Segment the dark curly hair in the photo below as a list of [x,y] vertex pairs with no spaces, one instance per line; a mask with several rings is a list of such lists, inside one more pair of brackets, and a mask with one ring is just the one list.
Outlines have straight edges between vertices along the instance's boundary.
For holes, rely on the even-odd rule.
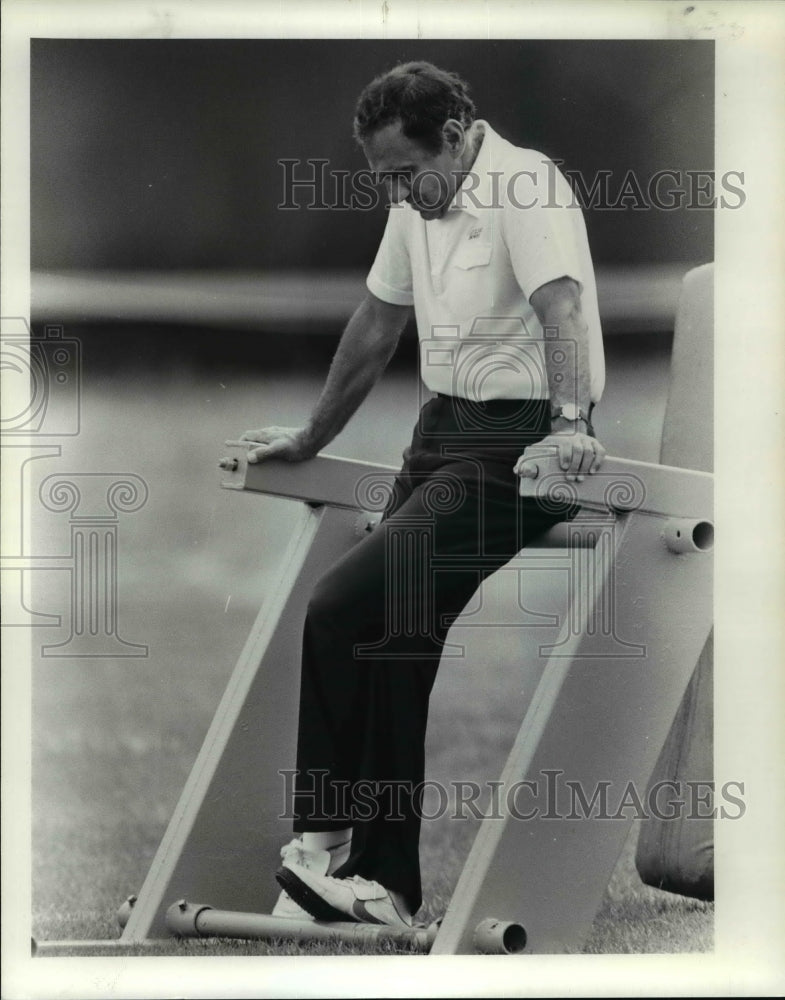
[[441,128],[448,119],[455,119],[467,128],[472,124],[476,112],[474,104],[468,94],[469,86],[456,74],[441,69],[428,62],[420,61],[400,64],[371,81],[362,92],[357,104],[353,127],[354,137],[361,146],[373,132],[400,119],[403,135],[421,144],[431,155],[440,152],[442,147]]

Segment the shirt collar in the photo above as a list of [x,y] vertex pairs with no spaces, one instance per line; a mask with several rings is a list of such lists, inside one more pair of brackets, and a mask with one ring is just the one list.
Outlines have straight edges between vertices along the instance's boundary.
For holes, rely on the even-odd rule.
[[448,212],[465,211],[478,218],[483,209],[492,206],[492,178],[490,173],[495,158],[498,136],[486,121],[479,119],[473,123],[472,129],[481,126],[484,130],[483,139],[472,167],[455,194],[448,208]]

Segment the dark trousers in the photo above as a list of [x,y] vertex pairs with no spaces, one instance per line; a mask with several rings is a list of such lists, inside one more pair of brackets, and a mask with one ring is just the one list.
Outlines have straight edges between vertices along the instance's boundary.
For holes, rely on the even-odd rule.
[[404,894],[414,913],[422,902],[419,855],[424,749],[429,700],[447,631],[482,582],[555,523],[571,518],[577,511],[566,506],[545,509],[518,496],[514,464],[526,446],[540,440],[550,429],[548,401],[504,401],[478,404],[440,395],[423,407],[381,525],[356,545],[318,582],[309,605],[304,630],[294,814],[294,832],[330,830],[353,826],[351,855],[336,876],[362,875]]

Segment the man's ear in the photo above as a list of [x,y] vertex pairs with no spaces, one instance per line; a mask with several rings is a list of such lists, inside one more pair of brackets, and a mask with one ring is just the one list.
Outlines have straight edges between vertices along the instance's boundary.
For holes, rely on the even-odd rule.
[[444,141],[453,154],[458,155],[462,152],[466,142],[465,135],[465,131],[461,123],[454,119],[448,119],[442,127],[442,135]]

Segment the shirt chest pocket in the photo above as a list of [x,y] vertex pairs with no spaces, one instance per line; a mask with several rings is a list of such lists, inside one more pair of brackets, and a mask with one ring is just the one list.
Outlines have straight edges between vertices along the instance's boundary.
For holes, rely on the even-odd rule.
[[468,241],[457,248],[450,263],[450,267],[462,272],[470,271],[476,268],[487,267],[490,263],[492,251],[491,243],[476,241]]
[[475,240],[458,246],[451,259],[445,275],[444,293],[450,314],[462,324],[471,323],[476,315],[487,315],[493,304],[495,297],[494,292],[492,244]]

